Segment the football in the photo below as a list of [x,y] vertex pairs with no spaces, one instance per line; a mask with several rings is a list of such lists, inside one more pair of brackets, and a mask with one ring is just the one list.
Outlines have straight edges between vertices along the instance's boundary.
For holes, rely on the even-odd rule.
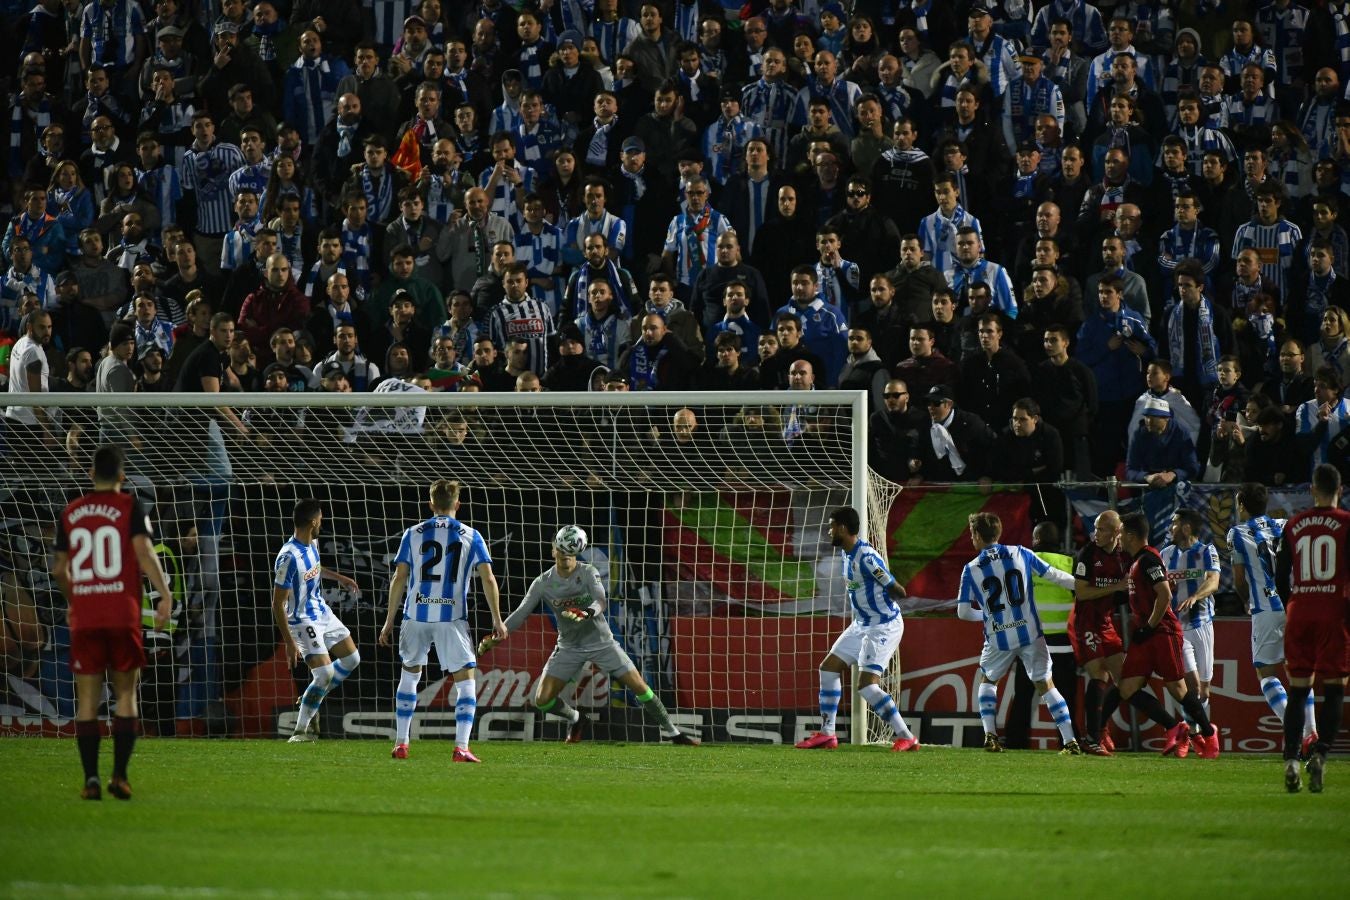
[[586,550],[589,545],[587,533],[577,525],[567,525],[560,529],[556,534],[553,540],[553,546],[561,553],[568,556],[577,556]]

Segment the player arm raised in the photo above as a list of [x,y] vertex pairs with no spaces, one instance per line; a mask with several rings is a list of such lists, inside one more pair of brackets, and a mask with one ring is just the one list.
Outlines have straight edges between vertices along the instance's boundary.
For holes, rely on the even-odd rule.
[[563,610],[560,614],[574,621],[584,621],[599,614],[606,608],[607,602],[606,591],[597,571],[590,569],[587,588],[587,598],[589,602],[585,606],[575,605]]
[[399,562],[396,567],[389,586],[388,605],[386,620],[379,634],[377,641],[380,646],[389,646],[390,638],[405,589],[410,572],[410,567],[407,563]]
[[1077,580],[1069,573],[1044,563],[1033,555],[1032,559],[1042,562],[1045,566],[1044,571],[1035,571],[1036,575],[1048,583],[1066,590],[1075,591],[1077,586]]
[[281,633],[286,651],[286,659],[289,666],[294,666],[300,658],[300,649],[289,629],[285,609],[286,601],[290,593],[290,588],[273,584],[272,596],[272,609],[274,620]]
[[158,594],[154,617],[154,624],[157,629],[163,629],[168,623],[172,613],[173,595],[150,538],[144,534],[137,534],[132,537],[133,548],[142,571]]

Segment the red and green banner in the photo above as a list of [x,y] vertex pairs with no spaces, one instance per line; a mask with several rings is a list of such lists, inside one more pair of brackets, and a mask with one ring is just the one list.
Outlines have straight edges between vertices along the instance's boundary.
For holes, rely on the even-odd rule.
[[954,485],[907,488],[896,497],[889,512],[886,548],[892,572],[904,585],[911,598],[931,600],[954,600],[957,593],[961,570],[974,557],[974,549],[970,543],[968,521],[970,515],[981,512],[991,512],[998,515],[1004,526],[1003,543],[1030,545],[1032,525],[1029,519],[1030,500],[1023,490],[984,490],[977,486]]
[[[759,607],[778,607],[790,603],[795,611],[843,609],[843,587],[838,558],[829,545],[826,518],[840,499],[825,490],[779,490],[681,494],[670,498],[665,509],[664,549],[676,568],[673,581],[696,594]],[[948,602],[955,597],[961,569],[974,554],[968,538],[968,516],[981,510],[997,513],[1005,524],[1005,540],[1014,543],[1030,543],[1029,500],[1022,491],[984,490],[975,485],[905,488],[894,501],[889,512],[885,542],[892,570],[913,598]]]

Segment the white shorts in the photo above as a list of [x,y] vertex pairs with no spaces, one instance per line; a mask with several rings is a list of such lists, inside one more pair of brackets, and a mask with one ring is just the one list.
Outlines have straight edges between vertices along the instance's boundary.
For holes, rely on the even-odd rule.
[[1192,629],[1183,629],[1183,648],[1184,672],[1195,672],[1199,681],[1207,683],[1212,681],[1214,664],[1214,639],[1212,622],[1205,622]]
[[1044,681],[1050,679],[1051,665],[1051,657],[1044,637],[1039,637],[1033,642],[1011,650],[999,650],[986,642],[980,656],[980,667],[987,681],[995,683],[1001,680],[1008,672],[1015,661],[1020,660],[1029,678],[1034,682]]
[[424,666],[427,662],[429,649],[434,645],[443,672],[451,673],[476,666],[475,648],[471,641],[466,621],[460,620],[445,622],[422,622],[406,619],[401,625],[399,639],[399,655],[404,666]]
[[858,665],[860,669],[879,674],[885,672],[902,639],[904,628],[903,618],[899,616],[889,622],[866,626],[854,622],[839,636],[829,652],[846,663]]
[[331,647],[350,636],[350,632],[336,616],[330,613],[319,619],[313,620],[305,619],[298,623],[289,625],[290,632],[300,649],[303,658],[318,655],[326,655]]
[[1254,667],[1262,667],[1283,663],[1285,659],[1284,648],[1284,638],[1286,614],[1283,610],[1256,612],[1252,617],[1252,658]]

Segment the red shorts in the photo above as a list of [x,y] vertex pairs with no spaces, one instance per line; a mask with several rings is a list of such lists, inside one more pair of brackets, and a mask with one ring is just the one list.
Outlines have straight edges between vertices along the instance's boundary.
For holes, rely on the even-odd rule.
[[1141,677],[1147,678],[1156,673],[1165,682],[1183,681],[1185,669],[1183,655],[1184,640],[1179,632],[1158,631],[1142,643],[1133,644],[1126,654],[1122,668],[1122,678]]
[[139,670],[145,666],[142,627],[138,625],[115,628],[72,629],[70,641],[70,668],[75,675],[98,675],[108,670],[123,672]]
[[1112,609],[1103,605],[1090,602],[1075,604],[1071,613],[1069,633],[1075,658],[1081,665],[1091,660],[1106,658],[1123,652],[1123,642],[1116,628]]
[[1295,604],[1287,607],[1285,633],[1285,655],[1289,676],[1297,678],[1310,678],[1316,675],[1324,679],[1343,678],[1350,674],[1350,657],[1347,636],[1347,624],[1343,618],[1299,616]]

